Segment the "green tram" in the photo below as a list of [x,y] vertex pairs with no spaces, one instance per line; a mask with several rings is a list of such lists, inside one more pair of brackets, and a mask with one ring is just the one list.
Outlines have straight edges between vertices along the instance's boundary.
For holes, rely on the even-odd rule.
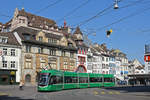
[[84,88],[93,87],[111,87],[115,85],[114,79],[114,75],[112,74],[104,74],[88,73],[80,73],[63,71],[53,70],[42,70],[40,73],[40,77],[38,83],[38,91],[56,91],[66,89]]

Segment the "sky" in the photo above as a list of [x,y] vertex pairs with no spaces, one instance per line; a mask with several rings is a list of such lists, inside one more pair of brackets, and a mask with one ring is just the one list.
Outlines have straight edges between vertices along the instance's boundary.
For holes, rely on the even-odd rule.
[[[150,39],[149,35],[150,31],[150,25],[149,21],[150,15],[150,0],[118,0],[121,2],[118,2],[119,9],[113,9],[113,5],[115,0],[1,0],[0,7],[0,22],[5,23],[9,21],[13,16],[15,9],[16,8],[20,9],[24,8],[26,12],[28,12],[36,15],[45,17],[53,20],[56,21],[57,25],[59,26],[63,26],[64,20],[67,22],[67,26],[69,26],[73,29],[72,31],[78,26],[80,27],[83,33],[83,34],[88,35],[88,38],[94,43],[100,43],[98,44],[106,43],[107,47],[110,49],[119,49],[124,53],[126,54],[128,59],[130,60],[137,59],[143,64],[144,64],[144,45],[150,43]],[[106,31],[112,29],[113,31],[109,38],[106,35]],[[92,35],[95,33],[97,35]]]

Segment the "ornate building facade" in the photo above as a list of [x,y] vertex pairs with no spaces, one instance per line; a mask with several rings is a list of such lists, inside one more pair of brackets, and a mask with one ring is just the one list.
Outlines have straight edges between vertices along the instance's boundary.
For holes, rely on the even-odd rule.
[[[39,71],[43,69],[54,69],[66,71],[74,71],[77,69],[76,66],[76,60],[77,56],[76,55],[77,51],[77,47],[75,41],[73,40],[69,31],[65,31],[57,27],[56,22],[50,19],[34,15],[30,13],[25,12],[25,9],[19,10],[16,8],[14,15],[14,17],[5,26],[5,30],[10,30],[8,31],[14,32],[13,33],[21,46],[21,63],[22,67],[21,72],[21,80],[22,80],[27,84],[33,84],[35,85],[37,80],[38,80]],[[63,27],[65,29],[66,27],[67,26]]]
[[84,44],[86,43],[83,42],[83,34],[80,29],[78,26],[73,34],[73,38],[76,43],[78,49],[77,54],[77,60],[76,64],[77,62],[77,67],[76,72],[80,72],[85,73],[87,72],[87,56],[88,46]]

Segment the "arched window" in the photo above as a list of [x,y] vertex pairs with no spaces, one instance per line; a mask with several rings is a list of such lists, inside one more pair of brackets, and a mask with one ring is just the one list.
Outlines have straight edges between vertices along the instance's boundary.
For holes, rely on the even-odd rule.
[[86,68],[85,67],[80,65],[77,69],[76,72],[85,73],[86,73]]
[[31,75],[29,74],[28,73],[25,77],[25,82],[31,82]]

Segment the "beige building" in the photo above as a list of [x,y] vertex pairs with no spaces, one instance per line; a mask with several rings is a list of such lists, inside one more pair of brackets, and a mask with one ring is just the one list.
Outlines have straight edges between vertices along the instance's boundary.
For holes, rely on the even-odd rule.
[[77,49],[76,44],[72,38],[68,28],[65,24],[61,29],[57,27],[56,22],[50,19],[34,15],[30,13],[25,12],[25,9],[19,10],[16,8],[13,18],[6,24],[5,25],[4,31],[7,30],[12,31],[15,36],[20,44],[21,46],[21,54],[22,52],[21,61],[22,66],[21,73],[21,78],[25,83],[26,85],[31,84],[35,85],[36,84],[36,80],[38,80],[39,71],[43,69],[53,69],[69,71],[75,71],[76,67],[76,57]]

